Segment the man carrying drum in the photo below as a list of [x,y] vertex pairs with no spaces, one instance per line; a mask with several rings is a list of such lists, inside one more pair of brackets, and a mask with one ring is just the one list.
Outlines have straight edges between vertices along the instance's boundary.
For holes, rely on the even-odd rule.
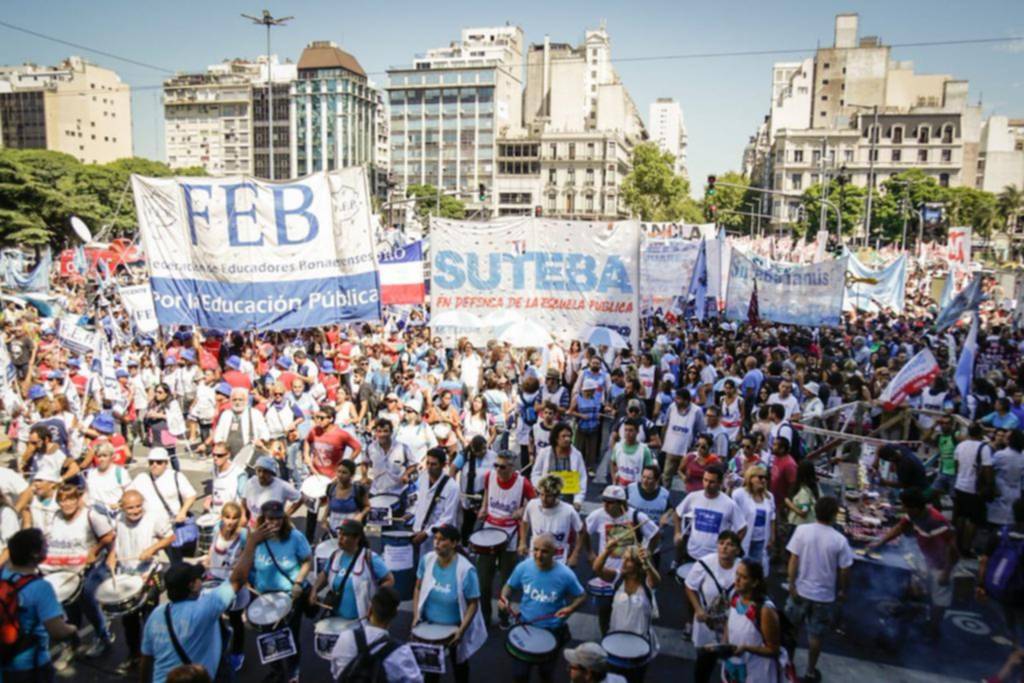
[[[476,569],[470,561],[458,551],[460,532],[454,524],[444,524],[432,528],[434,550],[421,557],[417,570],[417,578],[413,601],[412,637],[445,646],[453,662],[456,683],[469,683],[469,659],[483,644],[487,637],[486,627],[479,608],[481,593]],[[439,675],[428,673],[423,677],[428,683],[439,681]],[[450,627],[450,633],[442,628],[431,627]]]
[[[586,601],[586,593],[573,571],[564,564],[555,561],[556,544],[550,534],[539,534],[532,541],[532,556],[519,563],[502,589],[498,607],[504,612],[513,611],[510,601],[514,591],[522,591],[522,596],[516,618],[522,624],[534,627],[529,631],[540,630],[546,631],[553,637],[554,647],[544,644],[544,652],[528,653],[536,656],[514,657],[513,680],[517,683],[528,683],[532,667],[537,666],[542,683],[552,682],[557,660],[557,651],[569,641],[570,635],[566,620]],[[514,632],[523,626],[518,626],[508,632],[511,641]],[[522,643],[529,649],[529,643]]]
[[[170,456],[165,448],[157,447],[150,450],[147,457],[148,472],[138,474],[129,486],[129,490],[135,490],[141,493],[146,503],[146,509],[152,514],[165,516],[175,528],[186,525],[190,509],[197,497],[196,491],[185,475],[169,467]],[[181,562],[183,558],[183,547],[191,544],[187,542],[180,547],[171,546],[167,550],[171,563]]]
[[518,545],[518,526],[527,502],[537,496],[530,481],[515,469],[516,455],[508,450],[498,453],[493,470],[484,476],[484,497],[480,512],[484,529],[493,528],[504,531],[509,539],[491,553],[478,553],[477,564],[482,592],[482,608],[485,624],[490,625],[492,588],[495,572],[500,570],[502,585],[507,583],[516,565],[517,560],[515,550]]
[[533,535],[545,533],[551,534],[556,543],[556,559],[572,566],[576,565],[582,542],[582,521],[579,514],[573,506],[560,499],[564,481],[557,476],[549,475],[540,480],[538,487],[539,497],[530,501],[527,505],[521,522],[517,554],[523,557],[527,555],[528,543]]
[[444,473],[444,465],[447,459],[446,448],[438,446],[427,452],[423,462],[425,470],[420,473],[417,489],[418,493],[413,513],[413,543],[421,555],[432,550],[432,536],[429,530],[444,525],[457,526],[460,498],[458,485],[448,474]]
[[[165,517],[151,513],[144,508],[144,499],[138,491],[130,490],[123,495],[120,506],[121,510],[115,525],[115,542],[106,559],[108,570],[112,575],[125,574],[141,574],[148,570],[160,552],[169,548],[174,539],[174,534],[169,522]],[[118,668],[118,674],[127,675],[138,669],[141,659],[142,627],[152,606],[145,603],[140,610],[123,615],[121,620],[130,656]]]
[[458,478],[462,501],[462,539],[466,542],[476,525],[484,491],[484,475],[492,469],[496,459],[496,453],[488,447],[487,438],[477,434],[470,441],[466,449],[456,456],[449,469],[449,476]]
[[374,440],[360,456],[357,461],[362,467],[364,481],[370,482],[370,495],[387,494],[402,495],[416,469],[416,464],[413,459],[409,447],[393,439],[394,424],[386,418],[378,418],[374,424]]

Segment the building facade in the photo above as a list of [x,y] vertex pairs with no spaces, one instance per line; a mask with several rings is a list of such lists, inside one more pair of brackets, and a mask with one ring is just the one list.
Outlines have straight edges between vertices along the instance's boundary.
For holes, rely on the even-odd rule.
[[86,163],[104,163],[132,156],[132,125],[130,87],[122,82],[117,73],[73,56],[53,67],[43,67],[32,64],[10,67],[0,67],[0,146],[24,149],[47,149],[67,153]]
[[677,175],[687,177],[687,166],[686,162],[687,148],[687,136],[682,107],[672,98],[659,98],[649,106],[649,132],[651,140],[663,151],[673,155],[675,159],[674,170]]
[[1004,116],[994,115],[982,124],[976,182],[976,186],[988,192],[1001,193],[1008,185],[1024,189],[1024,119],[1012,119]]
[[293,81],[290,94],[291,166],[296,175],[303,176],[318,171],[372,164],[376,145],[375,125],[377,105],[377,92],[370,86],[365,72],[356,58],[329,41],[314,41],[304,49],[297,66],[297,79]]
[[258,78],[253,79],[252,94],[253,144],[253,172],[256,177],[279,180],[293,178],[290,150],[291,120],[290,87],[297,75],[296,65],[292,63],[278,63],[277,57],[272,55],[269,59],[273,86],[273,102],[272,123],[274,135],[273,146],[273,174],[270,168],[270,145],[269,134],[271,119],[269,107],[271,98],[267,77],[267,57],[257,58],[260,65]]
[[415,59],[412,68],[390,68],[388,94],[391,177],[400,188],[426,183],[456,195],[474,209],[482,209],[496,202],[495,190],[497,142],[499,136],[519,130],[521,123],[521,70],[523,35],[519,26],[463,29],[460,40],[445,48],[433,49]]

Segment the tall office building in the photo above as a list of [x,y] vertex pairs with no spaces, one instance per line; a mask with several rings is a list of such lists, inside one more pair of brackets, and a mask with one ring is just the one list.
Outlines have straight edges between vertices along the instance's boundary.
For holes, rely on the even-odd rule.
[[649,106],[649,117],[648,126],[651,140],[663,151],[673,155],[675,159],[674,170],[677,175],[686,176],[687,135],[682,108],[678,102],[671,98],[659,98]]
[[0,147],[27,149],[47,149],[67,153],[86,163],[105,163],[118,159],[132,156],[132,123],[130,87],[122,82],[116,72],[92,64],[79,57],[73,56],[52,67],[29,64],[0,68]]

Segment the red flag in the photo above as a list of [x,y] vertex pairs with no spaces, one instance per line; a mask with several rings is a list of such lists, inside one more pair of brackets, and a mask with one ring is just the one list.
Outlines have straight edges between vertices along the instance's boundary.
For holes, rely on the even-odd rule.
[[748,324],[752,327],[756,327],[759,323],[759,309],[757,287],[757,283],[755,278],[753,285],[753,289],[748,308]]

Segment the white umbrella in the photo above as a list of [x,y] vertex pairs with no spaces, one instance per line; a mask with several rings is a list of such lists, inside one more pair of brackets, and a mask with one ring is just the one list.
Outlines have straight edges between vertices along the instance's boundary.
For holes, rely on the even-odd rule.
[[498,336],[498,340],[517,348],[527,348],[544,347],[552,342],[552,337],[545,327],[531,320],[507,325]]
[[599,326],[594,326],[585,330],[583,334],[583,340],[593,346],[604,346],[612,348],[629,348],[629,343],[618,333],[610,328]]
[[476,315],[467,311],[457,310],[448,310],[431,317],[430,323],[431,327],[440,328],[454,328],[475,329],[484,326],[480,318]]
[[527,320],[520,314],[510,310],[504,309],[490,313],[483,317],[482,322],[482,327],[492,328],[495,332],[513,324],[521,324]]

